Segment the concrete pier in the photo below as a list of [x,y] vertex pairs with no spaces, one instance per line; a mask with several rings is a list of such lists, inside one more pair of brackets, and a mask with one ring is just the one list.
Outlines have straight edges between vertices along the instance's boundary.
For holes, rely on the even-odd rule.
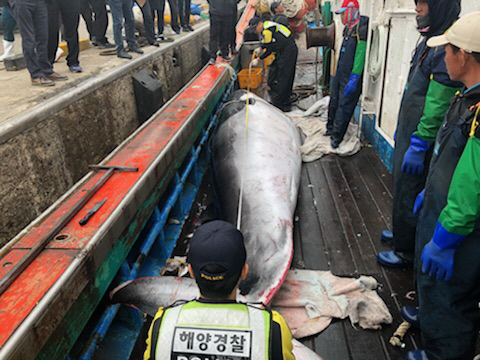
[[[0,72],[0,104],[0,202],[0,246],[4,244],[62,195],[88,171],[88,165],[98,163],[139,126],[132,80],[133,75],[144,68],[149,69],[162,83],[163,96],[165,103],[202,68],[202,48],[208,44],[209,28],[207,21],[201,21],[194,32],[177,36],[174,42],[161,44],[159,48],[151,46],[143,48],[145,55],[137,55],[130,61],[119,59],[115,56],[107,57],[99,56],[99,50],[92,48],[81,52],[80,61],[86,72],[79,74],[68,74],[70,79],[51,88],[31,88],[28,71],[24,70],[15,72]],[[66,65],[56,64],[54,70],[66,74]]]

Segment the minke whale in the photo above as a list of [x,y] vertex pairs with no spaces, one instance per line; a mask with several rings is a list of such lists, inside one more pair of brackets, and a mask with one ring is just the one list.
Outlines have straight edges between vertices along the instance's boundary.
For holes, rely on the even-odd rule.
[[246,94],[244,90],[235,91],[222,112],[223,122],[216,133],[212,147],[213,155],[213,170],[215,186],[223,219],[239,227],[244,235],[249,269],[249,276],[240,286],[241,293],[248,301],[269,304],[285,278],[293,256],[293,221],[298,192],[302,162],[300,149],[301,143],[300,133],[291,120],[278,109],[256,95],[249,95],[248,114],[247,118]]

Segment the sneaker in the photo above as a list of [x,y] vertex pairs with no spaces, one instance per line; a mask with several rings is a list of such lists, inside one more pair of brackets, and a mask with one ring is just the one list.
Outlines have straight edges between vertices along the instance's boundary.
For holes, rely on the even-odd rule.
[[158,47],[160,46],[159,42],[155,40],[156,41],[149,42],[149,45]]
[[144,54],[143,50],[142,50],[137,47],[129,47],[125,50],[128,52],[133,52],[139,54]]
[[163,34],[158,34],[156,37],[157,40],[161,42],[173,42],[174,40],[170,38],[165,37]]
[[31,83],[33,86],[50,87],[55,85],[54,81],[51,80],[45,76],[41,76],[43,77],[31,78]]
[[53,72],[51,74],[47,74],[44,76],[50,80],[55,81],[65,81],[69,78],[67,76],[58,74],[59,73]]
[[208,62],[208,65],[214,65],[216,61],[216,59],[214,58],[210,58]]
[[181,33],[181,29],[179,28],[177,28],[175,29],[172,30],[177,34],[180,34]]
[[187,26],[188,30],[191,32],[193,32],[195,30],[192,26],[188,25]]
[[117,51],[117,57],[125,59],[132,59],[132,56],[123,50],[119,50],[121,51]]
[[77,64],[78,65],[73,65],[69,66],[69,70],[73,73],[79,73],[83,72],[83,70],[81,66]]
[[225,56],[220,57],[223,58],[221,59],[227,62],[229,62],[233,59],[229,58],[231,57]]
[[182,30],[186,32],[190,32],[194,30],[189,30],[191,29],[187,26],[183,26],[182,29]]

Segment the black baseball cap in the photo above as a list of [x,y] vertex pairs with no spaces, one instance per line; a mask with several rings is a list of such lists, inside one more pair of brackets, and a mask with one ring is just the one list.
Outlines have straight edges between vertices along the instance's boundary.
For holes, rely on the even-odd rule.
[[248,28],[252,28],[257,26],[256,25],[262,21],[260,17],[258,16],[254,16],[250,19]]
[[280,2],[274,1],[271,5],[270,7],[271,13],[275,13],[276,8],[282,3]]
[[[190,247],[188,255],[188,261],[192,267],[196,277],[199,276],[208,281],[222,281],[234,277],[238,277],[246,261],[246,252],[243,235],[235,226],[225,221],[219,220],[214,220],[200,226],[195,232],[190,242]],[[212,274],[207,272],[204,267],[213,264],[220,265],[226,270],[221,273]]]

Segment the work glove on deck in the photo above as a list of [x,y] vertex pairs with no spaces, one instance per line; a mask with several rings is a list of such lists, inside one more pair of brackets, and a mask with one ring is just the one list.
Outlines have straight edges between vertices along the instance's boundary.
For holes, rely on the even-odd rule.
[[344,89],[344,96],[347,96],[355,92],[360,75],[355,74],[351,74],[349,80]]
[[422,273],[428,273],[431,277],[435,277],[439,280],[450,280],[453,274],[454,260],[455,252],[465,238],[465,236],[452,233],[447,231],[440,222],[437,222],[433,237],[431,241],[427,243],[423,249],[421,256],[422,268]]
[[419,138],[412,134],[410,145],[405,154],[402,165],[402,169],[403,173],[410,175],[419,175],[423,172],[424,166],[424,162],[426,153],[429,149],[432,143],[425,140]]
[[425,193],[425,189],[423,189],[417,196],[414,203],[413,213],[416,215],[418,215],[423,206]]

